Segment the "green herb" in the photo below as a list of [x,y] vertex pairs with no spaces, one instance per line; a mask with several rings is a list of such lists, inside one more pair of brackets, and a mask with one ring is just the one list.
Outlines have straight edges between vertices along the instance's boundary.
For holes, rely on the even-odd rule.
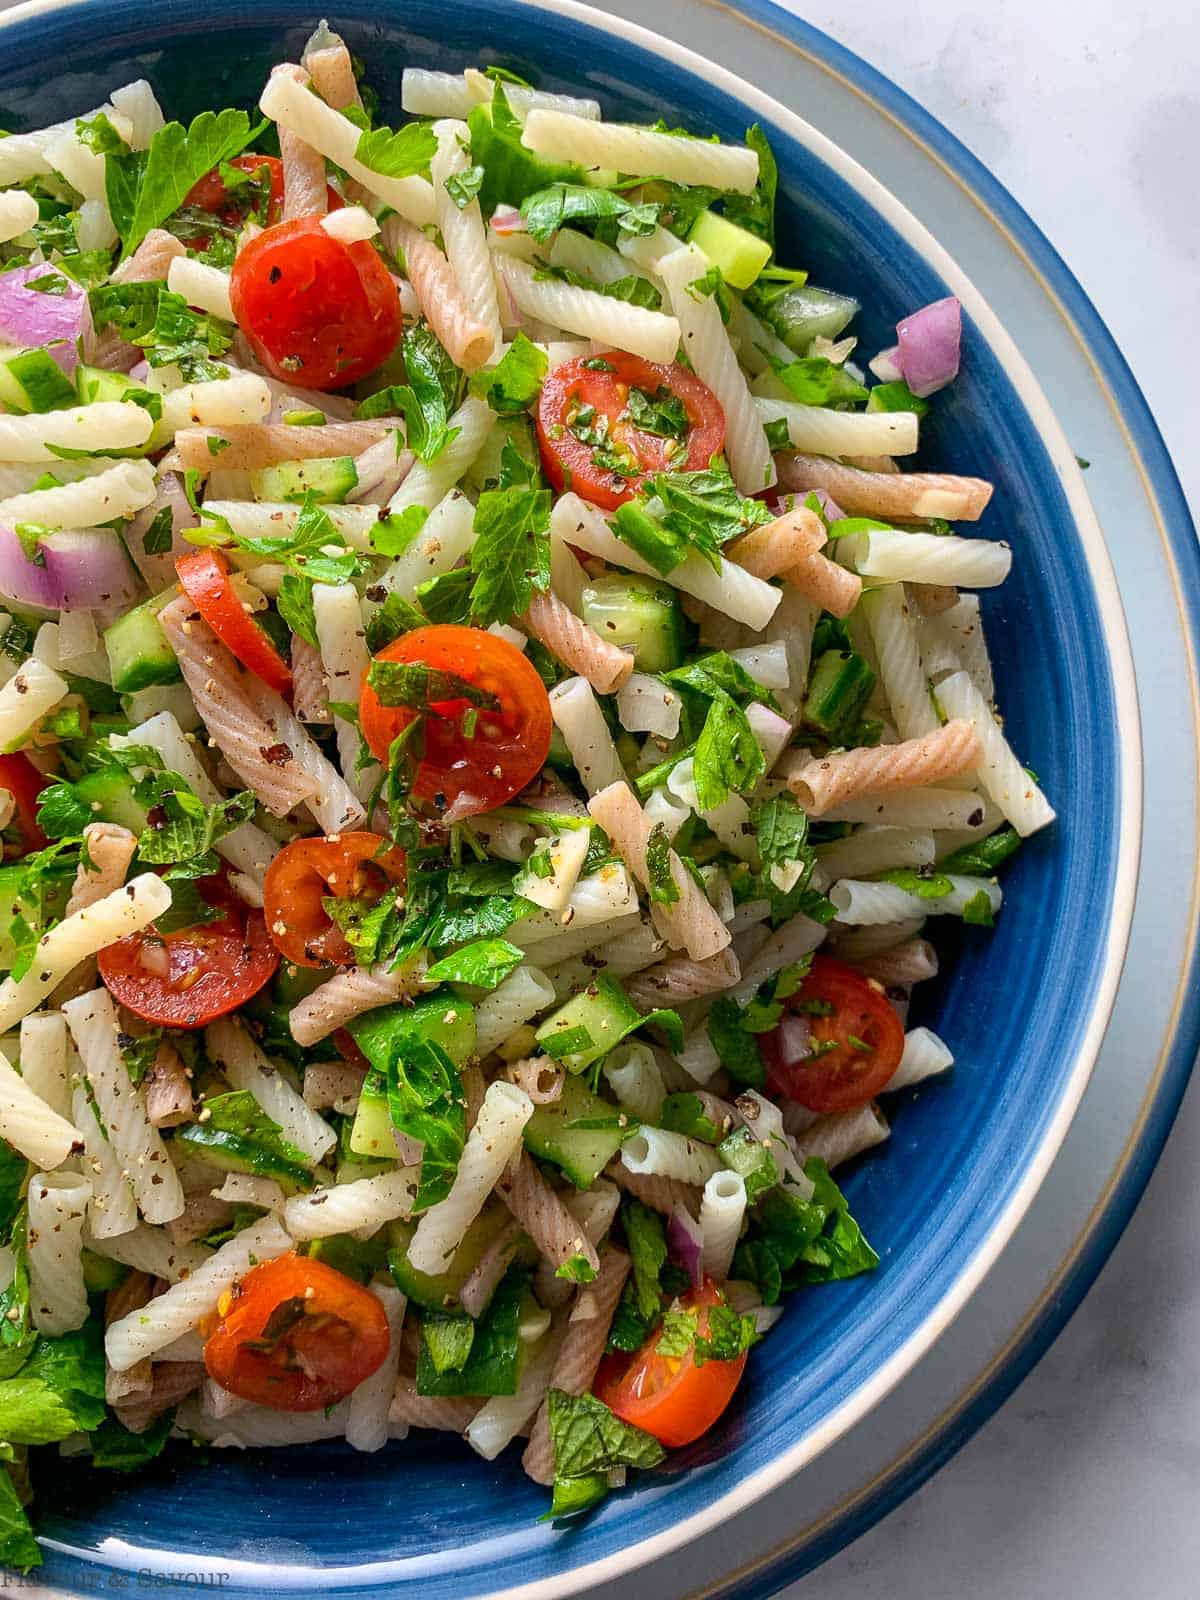
[[195,543],[227,543],[230,539],[239,548],[267,560],[281,563],[297,576],[315,582],[338,584],[349,582],[369,566],[368,558],[350,549],[345,543],[328,513],[312,492],[307,491],[293,528],[284,532],[260,535],[234,534],[218,527],[213,538],[206,533],[215,526],[211,519],[198,530],[189,530],[189,538]]
[[687,284],[687,292],[692,298],[697,300],[708,297],[714,298],[723,323],[728,325],[732,315],[732,301],[721,268],[713,263],[701,277]]
[[292,572],[287,572],[282,579],[276,599],[276,604],[279,614],[290,630],[315,649],[320,647],[316,624],[312,582]]
[[364,417],[381,415],[383,411],[402,411],[405,417],[407,444],[421,462],[430,463],[458,436],[459,429],[447,426],[458,390],[458,370],[432,331],[424,324],[419,324],[403,335],[402,352],[409,384],[392,386],[358,407],[357,414]]
[[721,467],[712,467],[699,471],[656,474],[647,490],[661,506],[661,512],[651,503],[656,518],[667,532],[676,536],[685,551],[693,549],[705,557],[717,571],[720,566],[720,546],[753,527],[771,521],[771,514],[764,502],[742,498],[727,470]]
[[180,774],[159,770],[138,780],[134,786],[135,798],[148,809],[148,826],[138,838],[138,853],[143,864],[185,864],[190,878],[217,872],[219,864],[212,848],[216,841],[251,819],[256,797],[248,790],[210,806],[202,802]]
[[712,699],[695,749],[693,775],[699,810],[703,813],[722,805],[731,793],[745,794],[755,787],[765,770],[765,759],[744,711],[726,694]]
[[710,1360],[723,1361],[737,1360],[758,1339],[753,1316],[738,1313],[729,1305],[716,1305],[709,1308],[707,1320],[707,1331],[696,1338],[693,1358],[696,1366],[701,1367]]
[[729,194],[724,197],[723,210],[727,219],[774,245],[775,226],[774,219],[778,181],[777,165],[770,143],[757,123],[746,131],[745,142],[759,156],[759,175],[756,187],[751,195]]
[[355,151],[355,159],[376,173],[393,178],[404,178],[426,171],[437,148],[437,137],[430,122],[412,122],[395,131],[383,126],[362,130]]
[[204,1104],[204,1119],[185,1125],[174,1136],[196,1154],[224,1155],[241,1170],[276,1179],[289,1193],[311,1186],[310,1163],[306,1156],[286,1139],[277,1123],[268,1116],[248,1090],[235,1090],[209,1097]]
[[848,375],[842,367],[824,358],[814,357],[785,362],[768,353],[767,357],[772,369],[796,401],[807,406],[840,407],[861,402],[867,398],[868,391]]
[[[541,269],[536,275],[539,280],[555,280],[650,310],[659,311],[662,306],[662,295],[648,279],[633,273],[605,282],[596,279],[562,266],[552,266]],[[604,362],[602,358],[586,358],[583,363],[585,370],[604,371],[615,371],[611,363]]]
[[647,1324],[657,1320],[661,1307],[660,1277],[667,1260],[667,1246],[664,1226],[660,1217],[636,1199],[627,1199],[622,1202],[621,1215],[631,1261],[633,1296],[637,1312]]
[[496,710],[499,703],[493,694],[477,689],[472,683],[450,672],[428,666],[421,662],[395,662],[376,659],[371,662],[366,682],[384,706],[426,708],[448,702],[463,701],[474,707]]
[[985,877],[991,877],[1004,862],[1020,848],[1022,841],[1015,829],[1007,827],[987,837],[968,844],[946,856],[937,864],[939,873]]
[[664,438],[683,439],[690,430],[691,422],[683,402],[669,387],[661,386],[652,394],[638,387],[630,387],[627,402],[627,408],[630,420],[639,430]]
[[422,1348],[428,1355],[429,1361],[436,1375],[461,1371],[470,1355],[474,1340],[475,1324],[471,1317],[464,1315],[443,1315],[434,1311],[422,1317]]
[[425,626],[429,620],[440,620],[425,615],[408,601],[397,591],[389,589],[383,602],[366,621],[365,636],[368,649],[374,656],[401,635],[418,627]]
[[535,592],[544,592],[550,585],[550,514],[552,498],[551,490],[515,487],[484,491],[479,497],[474,518],[475,540],[471,550],[471,570],[476,576],[471,592],[472,621],[482,627],[496,621],[505,622],[525,612]]
[[105,185],[109,211],[122,241],[122,259],[127,259],[151,230],[164,222],[183,202],[189,190],[209,171],[242,152],[255,135],[246,112],[229,108],[218,112],[204,111],[186,128],[172,121],[153,135],[147,152],[109,152],[105,154]]
[[496,366],[483,369],[472,375],[469,384],[470,393],[485,399],[492,410],[502,416],[517,415],[527,410],[538,398],[548,367],[548,356],[531,342],[522,331],[518,331],[512,344]]
[[599,1501],[607,1491],[609,1473],[617,1466],[654,1467],[666,1457],[662,1445],[651,1435],[618,1419],[603,1403],[590,1394],[573,1396],[553,1387],[547,1392],[547,1411],[555,1462],[554,1491],[550,1517],[580,1514]]
[[585,1284],[594,1280],[596,1276],[596,1270],[588,1259],[580,1253],[572,1256],[556,1269],[555,1276],[577,1284]]
[[439,623],[468,624],[471,616],[470,595],[475,579],[470,567],[459,567],[417,585],[417,597],[424,614],[423,620]]
[[136,1085],[141,1083],[155,1062],[163,1036],[162,1027],[156,1027],[149,1030],[144,1036],[136,1037],[122,1032],[118,1034],[118,1044],[124,1065],[131,1081]]
[[965,902],[962,911],[962,920],[969,925],[988,927],[994,926],[994,916],[990,899],[985,890],[981,889]]
[[[528,1273],[516,1265],[510,1266],[483,1315],[474,1323],[467,1317],[427,1309],[422,1315],[422,1340],[417,1362],[416,1383],[418,1394],[434,1396],[514,1395],[519,1377],[520,1345],[519,1333],[522,1299],[527,1291]],[[456,1361],[439,1370],[433,1357],[436,1348],[444,1361]],[[448,1324],[457,1324],[445,1333]],[[465,1346],[466,1354],[457,1362]]]
[[557,182],[522,199],[520,209],[530,235],[541,244],[566,224],[590,221],[614,220],[619,231],[632,236],[643,236],[652,233],[657,225],[661,207],[653,204],[635,204],[609,189]]
[[143,1432],[135,1433],[124,1427],[115,1416],[108,1416],[90,1436],[93,1467],[127,1473],[139,1470],[161,1454],[171,1434],[176,1413],[173,1407],[158,1417]]
[[710,1011],[707,1023],[708,1036],[726,1070],[735,1082],[756,1089],[764,1088],[766,1081],[766,1070],[755,1036],[744,1028],[741,1009],[734,1000],[727,996],[721,996],[714,1003]]
[[932,868],[914,869],[900,868],[882,874],[881,881],[889,883],[923,899],[939,899],[951,893],[954,886],[945,874]]
[[679,1092],[667,1096],[660,1111],[659,1124],[662,1128],[708,1144],[718,1144],[722,1138],[722,1132],[706,1113],[699,1096],[692,1092]]
[[444,186],[448,195],[459,210],[465,210],[470,203],[477,198],[485,176],[483,166],[474,165],[459,173],[453,174],[446,179]]
[[824,1162],[814,1158],[805,1163],[805,1173],[815,1186],[811,1199],[801,1200],[789,1189],[778,1187],[761,1197],[748,1235],[735,1253],[733,1275],[755,1283],[767,1304],[775,1303],[780,1294],[805,1284],[827,1282],[852,1277],[877,1266],[879,1259],[850,1215],[844,1196],[833,1181]]
[[75,132],[78,140],[95,154],[103,156],[116,153],[126,153],[130,149],[104,112],[98,112],[90,119],[77,119]]
[[[219,379],[225,377],[225,369],[210,359],[225,352],[232,342],[233,328],[206,313],[192,310],[183,296],[170,292],[163,283],[158,289],[153,325],[134,341],[145,349],[150,367],[178,366],[184,379],[189,382]],[[216,456],[229,442],[209,436],[209,451]]]
[[672,904],[679,900],[680,892],[673,878],[671,870],[671,845],[663,823],[657,823],[651,830],[645,847],[649,897],[652,904]]
[[769,1150],[755,1138],[748,1128],[740,1127],[731,1131],[719,1144],[718,1153],[726,1167],[736,1172],[743,1178],[748,1203],[752,1204],[762,1192],[772,1188],[780,1181],[779,1168]]
[[698,1313],[694,1310],[668,1310],[664,1315],[655,1348],[657,1355],[670,1360],[682,1360],[688,1355],[696,1338],[698,1323]]
[[502,939],[484,939],[466,946],[443,958],[428,969],[425,975],[426,983],[455,982],[478,986],[490,990],[495,988],[520,966],[526,955],[522,949]]
[[173,539],[173,518],[170,506],[163,506],[154,516],[142,536],[143,553],[147,555],[164,555],[171,551]]
[[391,1120],[397,1131],[422,1142],[423,1150],[419,1189],[413,1205],[414,1212],[421,1211],[443,1199],[451,1188],[465,1142],[465,1105],[460,1075],[447,1053],[429,1039],[400,1038],[398,1051],[387,1067],[387,1094]]
[[13,1568],[25,1573],[42,1564],[41,1548],[34,1537],[31,1525],[10,1475],[0,1460],[0,1565]]
[[0,1438],[9,1445],[39,1445],[58,1442],[73,1433],[95,1429],[105,1416],[103,1343],[100,1325],[94,1319],[78,1330],[54,1338],[38,1337],[18,1372],[0,1382]]
[[29,1165],[23,1156],[10,1145],[0,1139],[0,1236],[7,1237],[20,1209],[21,1196],[29,1169]]

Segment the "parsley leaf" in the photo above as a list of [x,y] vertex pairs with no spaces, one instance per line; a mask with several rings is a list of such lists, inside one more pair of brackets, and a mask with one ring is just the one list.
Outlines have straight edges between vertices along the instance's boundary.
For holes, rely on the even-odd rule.
[[[425,625],[430,620],[445,620],[431,616],[426,616],[396,591],[390,589],[382,603],[367,620],[365,634],[368,649],[374,656],[404,633]],[[465,573],[469,581],[469,570]]]
[[214,524],[201,524],[200,539],[192,532],[193,543],[226,543],[230,538],[237,547],[268,560],[280,562],[300,578],[333,584],[345,583],[368,568],[370,560],[346,545],[327,512],[310,489],[306,494],[295,524],[291,529],[280,533],[257,535],[228,533],[217,527],[214,538],[207,537]]
[[672,876],[670,861],[671,845],[664,826],[661,822],[654,825],[648,837],[645,852],[650,903],[670,904],[679,900],[680,892]]
[[759,177],[755,190],[749,195],[730,193],[724,197],[723,210],[726,218],[773,245],[775,229],[774,218],[778,181],[777,164],[770,144],[760,125],[756,124],[746,131],[745,142],[759,156]]
[[210,1153],[226,1159],[239,1170],[275,1179],[290,1194],[311,1185],[309,1159],[285,1138],[280,1127],[259,1105],[249,1090],[236,1090],[206,1098],[204,1120],[187,1124],[176,1131],[175,1137],[193,1153],[202,1155]]
[[822,357],[812,357],[786,362],[767,352],[767,358],[774,372],[795,400],[804,405],[823,407],[844,407],[866,400],[869,392],[838,365]]
[[755,1036],[745,1028],[741,1009],[733,999],[722,995],[712,1004],[707,1023],[707,1033],[724,1067],[735,1082],[756,1089],[764,1088],[766,1081],[766,1070]]
[[729,1305],[716,1305],[708,1308],[707,1331],[696,1338],[693,1358],[696,1366],[701,1367],[709,1360],[732,1361],[737,1359],[758,1339],[753,1316],[739,1313]]
[[412,122],[395,131],[383,126],[362,130],[355,151],[355,158],[372,171],[391,178],[401,178],[421,173],[427,169],[437,148],[437,137],[430,122]]
[[456,982],[474,985],[491,990],[495,988],[520,966],[525,957],[522,949],[503,939],[484,939],[465,946],[446,956],[429,968],[425,974],[425,982]]
[[493,694],[477,689],[472,683],[450,672],[431,667],[422,662],[393,662],[376,659],[371,662],[367,680],[369,687],[374,690],[382,705],[393,707],[414,707],[422,709],[460,700],[476,708],[497,709],[499,703]]
[[292,632],[314,648],[319,647],[313,600],[313,583],[291,571],[283,576],[276,599],[276,605],[280,616]]
[[401,347],[409,384],[393,386],[360,405],[357,411],[358,416],[377,416],[384,410],[401,410],[405,417],[408,448],[424,463],[435,459],[457,435],[459,430],[447,426],[457,393],[459,372],[432,331],[425,324],[419,324],[404,335]]
[[531,342],[523,332],[518,331],[509,349],[496,366],[483,369],[471,376],[469,392],[486,399],[490,408],[501,416],[516,415],[528,409],[538,397],[548,368],[548,356]]
[[474,165],[459,173],[453,174],[446,179],[444,186],[448,195],[459,210],[465,210],[470,203],[477,198],[485,176],[484,169],[481,165]]
[[150,231],[167,219],[183,202],[189,190],[209,171],[240,153],[255,134],[245,110],[226,109],[219,112],[203,111],[186,128],[172,121],[153,135],[147,152],[108,152],[105,156],[105,188],[110,213],[122,241],[122,259],[127,259]]
[[484,491],[479,497],[474,518],[475,540],[471,550],[471,569],[476,578],[471,591],[471,619],[478,627],[523,614],[535,592],[545,591],[550,585],[550,528],[551,490],[514,487]]
[[170,552],[173,541],[173,515],[169,505],[164,505],[154,516],[142,536],[142,552],[147,555],[162,555]]
[[138,854],[143,863],[184,865],[188,877],[203,876],[217,870],[218,864],[213,848],[214,842],[252,818],[256,797],[248,790],[210,806],[205,804],[178,773],[158,771],[135,783],[135,797],[148,808],[148,826],[138,838]]
[[654,204],[635,204],[609,189],[557,182],[522,199],[520,209],[530,235],[541,244],[560,228],[569,223],[615,219],[619,231],[634,236],[648,235],[655,230],[661,208]]

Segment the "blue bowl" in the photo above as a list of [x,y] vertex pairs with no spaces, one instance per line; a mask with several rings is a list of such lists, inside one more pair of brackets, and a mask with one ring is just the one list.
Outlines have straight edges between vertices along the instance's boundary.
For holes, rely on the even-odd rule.
[[[950,1077],[894,1104],[892,1141],[845,1177],[851,1206],[883,1257],[877,1274],[796,1295],[772,1337],[755,1353],[734,1406],[710,1436],[611,1499],[583,1525],[562,1531],[540,1522],[546,1496],[523,1477],[516,1455],[486,1465],[458,1441],[424,1433],[369,1457],[328,1444],[281,1452],[202,1452],[174,1445],[151,1472],[129,1481],[90,1470],[85,1461],[42,1462],[36,1510],[52,1586],[82,1593],[110,1584],[214,1584],[224,1595],[261,1596],[313,1591],[364,1597],[420,1590],[422,1600],[509,1592],[555,1595],[626,1572],[721,1521],[789,1476],[864,1415],[933,1343],[1002,1248],[1046,1172],[1085,1085],[1114,994],[1130,920],[1140,821],[1138,733],[1131,664],[1112,573],[1073,458],[1028,369],[979,294],[897,201],[805,123],[748,85],[663,39],[579,5],[498,0],[345,0],[331,19],[365,63],[387,119],[397,120],[401,71],[407,64],[453,71],[479,61],[503,64],[553,89],[596,94],[609,116],[682,125],[736,141],[753,120],[766,128],[780,163],[780,256],[863,302],[856,329],[867,354],[892,342],[895,321],[916,306],[955,292],[966,308],[964,374],[935,404],[922,438],[925,463],[994,480],[998,490],[978,532],[1010,540],[1017,554],[1012,579],[984,601],[1007,732],[1058,808],[1059,823],[1025,846],[1005,876],[1006,906],[994,933],[965,930],[919,1010],[953,1046],[959,1065]],[[0,125],[19,131],[91,109],[118,83],[148,76],[169,116],[185,120],[211,104],[253,104],[272,62],[296,58],[316,18],[278,0],[158,4],[151,0],[90,0],[85,4],[23,7],[1,19]]]

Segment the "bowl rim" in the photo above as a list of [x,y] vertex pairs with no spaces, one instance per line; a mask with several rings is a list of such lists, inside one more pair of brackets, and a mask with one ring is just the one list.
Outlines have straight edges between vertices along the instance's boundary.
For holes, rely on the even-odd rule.
[[[866,1416],[930,1350],[981,1283],[1022,1220],[1060,1148],[1091,1075],[1116,996],[1132,922],[1142,835],[1141,727],[1131,647],[1115,573],[1078,461],[1032,369],[984,296],[932,233],[883,183],[810,122],[738,74],[656,31],[578,0],[510,0],[528,10],[561,15],[619,39],[700,78],[780,128],[822,162],[876,214],[885,220],[957,296],[1018,396],[1058,477],[1085,556],[1111,675],[1117,749],[1120,754],[1117,815],[1120,824],[1115,856],[1112,899],[1101,967],[1087,1021],[1052,1119],[992,1228],[919,1327],[874,1374],[809,1432],[695,1514],[614,1554],[575,1566],[556,1576],[488,1591],[492,1600],[548,1600],[594,1586],[658,1560],[737,1514],[788,1480]],[[0,30],[55,12],[83,8],[92,0],[24,0],[0,15]],[[880,83],[888,79],[839,45],[838,52]],[[794,23],[801,21],[773,3],[767,10]],[[943,139],[954,139],[931,118]]]

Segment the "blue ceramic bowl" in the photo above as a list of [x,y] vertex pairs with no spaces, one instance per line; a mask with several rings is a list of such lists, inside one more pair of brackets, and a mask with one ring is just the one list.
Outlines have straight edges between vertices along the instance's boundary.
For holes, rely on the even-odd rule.
[[[780,256],[863,302],[857,330],[866,353],[887,345],[900,315],[951,292],[966,308],[964,374],[936,403],[923,433],[924,462],[993,480],[998,488],[979,533],[1009,539],[1017,555],[1012,579],[984,602],[1008,734],[1056,804],[1060,821],[1025,847],[1006,875],[1006,908],[993,934],[968,929],[919,1007],[953,1046],[959,1064],[952,1076],[895,1106],[892,1141],[846,1177],[850,1204],[884,1257],[877,1274],[799,1295],[751,1363],[735,1404],[711,1436],[609,1500],[585,1525],[562,1532],[538,1521],[546,1502],[512,1457],[485,1465],[456,1440],[424,1434],[365,1458],[335,1445],[246,1454],[173,1448],[150,1474],[127,1482],[68,1460],[39,1474],[38,1522],[47,1550],[46,1580],[65,1590],[210,1581],[226,1595],[261,1596],[318,1590],[343,1596],[559,1595],[628,1571],[719,1522],[796,1471],[865,1414],[937,1338],[995,1258],[1044,1176],[1085,1085],[1110,1007],[1129,927],[1140,823],[1140,763],[1132,672],[1114,580],[1073,456],[1018,350],[948,256],[887,192],[813,129],[757,90],[663,39],[578,5],[517,0],[344,0],[331,19],[365,62],[387,118],[397,120],[401,69],[500,62],[554,89],[593,93],[610,116],[681,124],[736,141],[754,120],[766,128],[780,162]],[[120,82],[147,75],[169,115],[185,120],[209,105],[253,104],[271,63],[296,58],[317,16],[276,0],[249,8],[233,0],[90,0],[25,6],[0,19],[0,125],[17,130],[89,110]]]

